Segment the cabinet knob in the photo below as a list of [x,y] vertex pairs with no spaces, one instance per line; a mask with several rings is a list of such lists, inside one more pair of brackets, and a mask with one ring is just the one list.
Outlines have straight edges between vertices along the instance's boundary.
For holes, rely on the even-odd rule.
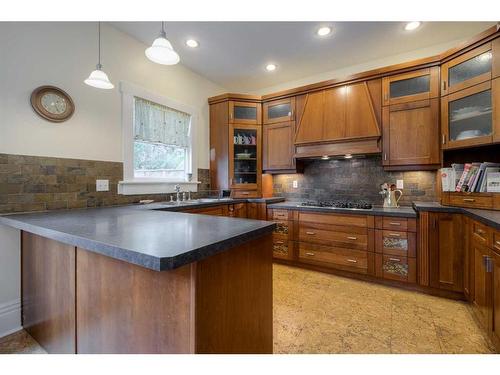
[[442,83],[443,90],[446,90],[447,86],[447,83],[444,79]]
[[442,134],[442,144],[445,145],[446,143],[446,139],[445,134]]

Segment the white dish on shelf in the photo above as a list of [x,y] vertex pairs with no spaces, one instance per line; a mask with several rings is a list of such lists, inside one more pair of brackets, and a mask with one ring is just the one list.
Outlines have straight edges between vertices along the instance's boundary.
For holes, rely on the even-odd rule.
[[251,158],[251,154],[247,153],[237,153],[236,156],[237,159],[249,159]]
[[472,130],[466,130],[461,132],[457,135],[456,140],[464,140],[466,139],[478,137],[482,135],[482,133],[480,130],[476,129]]

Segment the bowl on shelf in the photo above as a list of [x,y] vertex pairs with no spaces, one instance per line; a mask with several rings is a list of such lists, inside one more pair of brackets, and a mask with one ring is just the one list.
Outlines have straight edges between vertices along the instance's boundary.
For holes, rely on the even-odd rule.
[[237,159],[250,159],[252,155],[249,153],[238,153],[235,155]]
[[471,138],[478,137],[482,135],[482,133],[480,130],[476,129],[472,130],[466,130],[462,131],[457,135],[456,140],[463,140]]

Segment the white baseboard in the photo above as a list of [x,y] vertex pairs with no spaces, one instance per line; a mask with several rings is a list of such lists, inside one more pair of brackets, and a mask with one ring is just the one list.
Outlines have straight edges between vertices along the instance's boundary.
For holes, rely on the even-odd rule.
[[15,300],[0,304],[0,338],[8,335],[17,331],[21,329],[21,304],[20,300]]

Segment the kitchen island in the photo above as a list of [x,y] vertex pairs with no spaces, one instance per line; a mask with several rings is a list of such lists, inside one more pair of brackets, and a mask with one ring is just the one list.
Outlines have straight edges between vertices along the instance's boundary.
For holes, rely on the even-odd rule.
[[272,353],[272,231],[275,224],[262,221],[152,210],[142,207],[125,207],[73,210],[0,216],[0,223],[20,229],[22,238],[22,322],[25,329],[50,353]]

